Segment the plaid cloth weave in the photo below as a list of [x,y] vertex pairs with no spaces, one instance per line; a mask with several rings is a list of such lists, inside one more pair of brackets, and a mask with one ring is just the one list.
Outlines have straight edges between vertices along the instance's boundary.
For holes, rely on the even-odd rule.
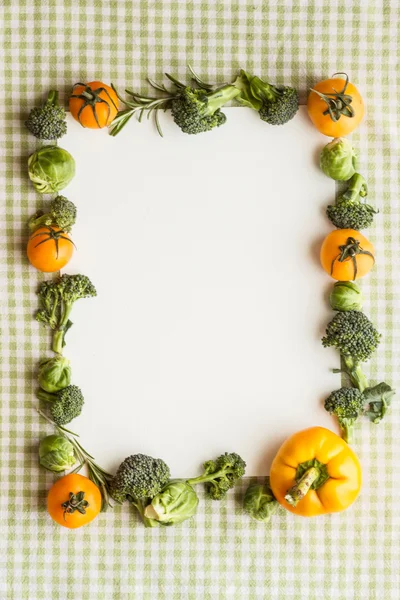
[[146,91],[145,77],[161,78],[164,70],[185,78],[188,61],[205,79],[226,81],[241,67],[274,81],[300,87],[303,99],[311,83],[345,69],[366,98],[367,117],[352,139],[361,152],[361,171],[368,180],[371,202],[381,209],[369,234],[377,249],[377,267],[361,286],[367,298],[366,310],[385,337],[368,370],[372,381],[385,380],[400,389],[399,251],[400,247],[399,207],[400,73],[400,2],[347,1],[175,0],[1,0],[1,68],[0,188],[4,205],[0,249],[1,254],[0,503],[0,600],[56,600],[67,597],[88,600],[187,600],[261,599],[392,600],[400,599],[400,515],[397,502],[400,495],[399,439],[400,411],[396,398],[385,422],[378,427],[364,421],[354,446],[363,464],[364,485],[361,497],[349,512],[312,521],[281,513],[267,526],[253,522],[240,509],[247,480],[219,504],[202,500],[196,519],[175,528],[144,529],[128,506],[117,507],[87,527],[72,532],[53,525],[45,510],[45,495],[54,477],[38,467],[37,441],[51,430],[34,410],[34,373],[39,359],[48,353],[48,337],[32,317],[37,301],[35,292],[41,276],[27,265],[24,253],[27,219],[42,202],[27,180],[26,157],[38,146],[22,125],[24,116],[53,87],[66,96],[74,82],[100,79],[122,88],[127,84]]

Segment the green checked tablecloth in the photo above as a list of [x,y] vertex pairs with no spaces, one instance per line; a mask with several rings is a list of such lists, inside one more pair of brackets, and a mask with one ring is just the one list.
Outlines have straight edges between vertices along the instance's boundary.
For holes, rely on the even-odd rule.
[[28,266],[24,256],[27,218],[42,202],[27,180],[26,157],[37,145],[23,128],[23,117],[52,87],[67,95],[73,82],[100,79],[145,90],[145,76],[160,77],[165,70],[185,78],[187,61],[205,78],[227,81],[241,67],[275,81],[298,86],[304,96],[311,83],[345,69],[364,93],[368,115],[353,140],[361,150],[361,171],[368,179],[371,202],[381,209],[369,234],[377,249],[377,268],[361,286],[367,298],[366,311],[384,334],[380,349],[368,367],[371,381],[385,380],[400,389],[399,255],[400,251],[399,207],[400,79],[399,2],[312,1],[146,0],[0,0],[1,10],[1,187],[3,224],[1,236],[1,348],[0,595],[0,600],[56,600],[66,598],[91,600],[189,600],[257,599],[392,600],[400,599],[400,512],[399,403],[396,399],[388,417],[378,428],[365,420],[354,444],[364,467],[363,493],[352,509],[343,514],[309,521],[283,513],[266,526],[253,522],[241,513],[240,504],[246,482],[221,503],[201,502],[197,518],[180,527],[145,530],[127,506],[115,508],[114,513],[100,516],[91,526],[72,532],[53,525],[45,510],[45,495],[54,477],[37,467],[38,438],[51,431],[34,410],[34,368],[48,349],[48,337],[33,319],[39,274]]

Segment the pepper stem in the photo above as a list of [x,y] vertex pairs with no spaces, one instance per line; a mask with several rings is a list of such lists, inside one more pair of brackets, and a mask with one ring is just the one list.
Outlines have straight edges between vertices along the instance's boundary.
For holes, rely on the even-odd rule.
[[320,474],[319,470],[315,467],[311,467],[311,468],[307,470],[301,478],[300,481],[291,488],[290,488],[285,496],[285,499],[291,506],[296,507],[299,501],[305,497],[312,485],[318,478]]

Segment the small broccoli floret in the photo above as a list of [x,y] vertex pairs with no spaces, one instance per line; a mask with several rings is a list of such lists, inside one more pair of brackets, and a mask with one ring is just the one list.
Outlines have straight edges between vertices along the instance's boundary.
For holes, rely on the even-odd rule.
[[215,461],[211,460],[204,463],[203,467],[204,473],[199,477],[187,480],[190,485],[195,485],[201,483],[205,483],[207,492],[211,499],[219,500],[225,496],[228,490],[234,487],[237,482],[245,473],[246,462],[237,454],[233,453],[225,453],[216,459]]
[[376,349],[379,343],[381,337],[369,319],[360,311],[352,311],[338,312],[327,326],[326,332],[326,336],[322,338],[322,343],[324,347],[335,347],[340,353],[344,363],[344,369],[349,376],[353,384],[362,392],[368,385],[366,378],[360,366],[360,363],[367,361]]
[[256,483],[249,486],[245,494],[243,504],[244,510],[254,519],[265,523],[269,522],[272,515],[276,512],[279,507],[279,504],[274,496],[270,486],[270,478],[266,476],[264,484]]
[[25,122],[27,129],[36,137],[42,140],[55,140],[60,138],[67,133],[66,114],[64,108],[58,105],[58,92],[54,90],[50,90],[47,100],[43,107],[32,109],[27,120]]
[[110,484],[110,492],[113,499],[122,504],[127,499],[136,507],[142,518],[145,525],[149,527],[158,525],[157,521],[145,517],[144,512],[146,507],[156,494],[158,494],[167,483],[170,477],[170,472],[169,468],[163,460],[153,458],[149,456],[141,454],[136,454],[128,457],[122,462],[117,471]]
[[45,281],[41,283],[38,293],[42,307],[36,314],[36,320],[48,326],[53,330],[57,328],[59,317],[59,294],[57,288],[52,281]]
[[40,389],[37,393],[37,397],[41,400],[51,403],[50,408],[50,412],[53,420],[56,424],[61,426],[69,423],[81,413],[84,402],[84,398],[79,387],[74,385],[70,385],[65,388],[55,393],[50,393]]
[[339,196],[335,205],[329,205],[326,212],[328,217],[332,224],[339,228],[361,230],[370,226],[373,222],[374,216],[377,212],[371,205],[361,202],[361,199],[367,197],[367,186],[364,178],[356,172],[349,181],[349,186],[346,192]]
[[72,325],[72,323],[69,318],[74,303],[81,298],[93,297],[97,295],[96,289],[91,282],[88,277],[80,274],[74,275],[63,274],[58,280],[50,282],[43,282],[40,287],[38,292],[42,307],[38,312],[36,316],[37,320],[47,325],[54,330],[53,339],[53,351],[57,353],[62,353],[62,350],[65,345],[65,334]]
[[359,389],[343,387],[331,393],[329,397],[325,401],[325,409],[331,414],[336,416],[341,430],[343,439],[348,443],[352,442],[353,427],[359,416],[363,413],[365,402],[364,395]]
[[233,84],[241,90],[241,95],[238,99],[241,103],[257,111],[262,120],[272,125],[282,125],[286,123],[294,117],[298,109],[299,103],[299,98],[297,90],[291,87],[285,86],[275,86],[268,83],[256,76],[252,76],[241,70],[240,75]]
[[178,94],[172,99],[171,106],[171,110],[175,123],[180,127],[183,132],[190,134],[196,134],[209,131],[216,127],[223,125],[226,121],[226,115],[220,111],[221,107],[241,93],[234,86],[228,85],[212,92],[208,92],[203,89],[197,89],[189,87],[180,88]]
[[58,196],[52,200],[50,204],[49,210],[46,214],[41,211],[37,212],[29,221],[29,227],[32,232],[43,226],[57,226],[65,232],[69,232],[74,224],[75,224],[77,211],[76,207],[73,203],[63,196]]
[[359,231],[368,228],[372,223],[376,212],[371,205],[360,203],[351,203],[339,200],[335,205],[328,205],[326,212],[327,216],[334,226],[340,229],[354,229]]

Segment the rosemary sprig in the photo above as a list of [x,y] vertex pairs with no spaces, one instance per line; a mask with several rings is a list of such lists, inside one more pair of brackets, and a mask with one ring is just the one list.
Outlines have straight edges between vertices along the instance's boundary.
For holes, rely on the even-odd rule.
[[94,457],[85,450],[77,439],[79,435],[62,426],[58,425],[43,412],[39,409],[37,409],[38,413],[59,431],[63,435],[69,440],[73,447],[79,463],[77,467],[70,472],[73,473],[78,473],[85,465],[88,470],[89,478],[99,487],[102,497],[102,512],[106,511],[108,507],[112,507],[110,500],[110,488],[109,486],[112,476],[96,463]]
[[[138,114],[138,120],[141,121],[143,117],[144,111],[148,111],[147,116],[148,119],[154,114],[155,125],[160,136],[163,137],[163,133],[160,125],[158,111],[161,109],[165,111],[170,107],[171,101],[176,94],[170,91],[163,85],[158,84],[152,80],[148,79],[151,86],[155,89],[169,95],[159,98],[144,96],[128,89],[124,91],[131,97],[127,100],[122,98],[117,91],[113,84],[110,84],[120,100],[127,108],[119,112],[108,128],[111,136],[116,136],[127,124],[134,114]],[[178,82],[174,84],[178,87]],[[183,84],[179,84],[183,87]]]

